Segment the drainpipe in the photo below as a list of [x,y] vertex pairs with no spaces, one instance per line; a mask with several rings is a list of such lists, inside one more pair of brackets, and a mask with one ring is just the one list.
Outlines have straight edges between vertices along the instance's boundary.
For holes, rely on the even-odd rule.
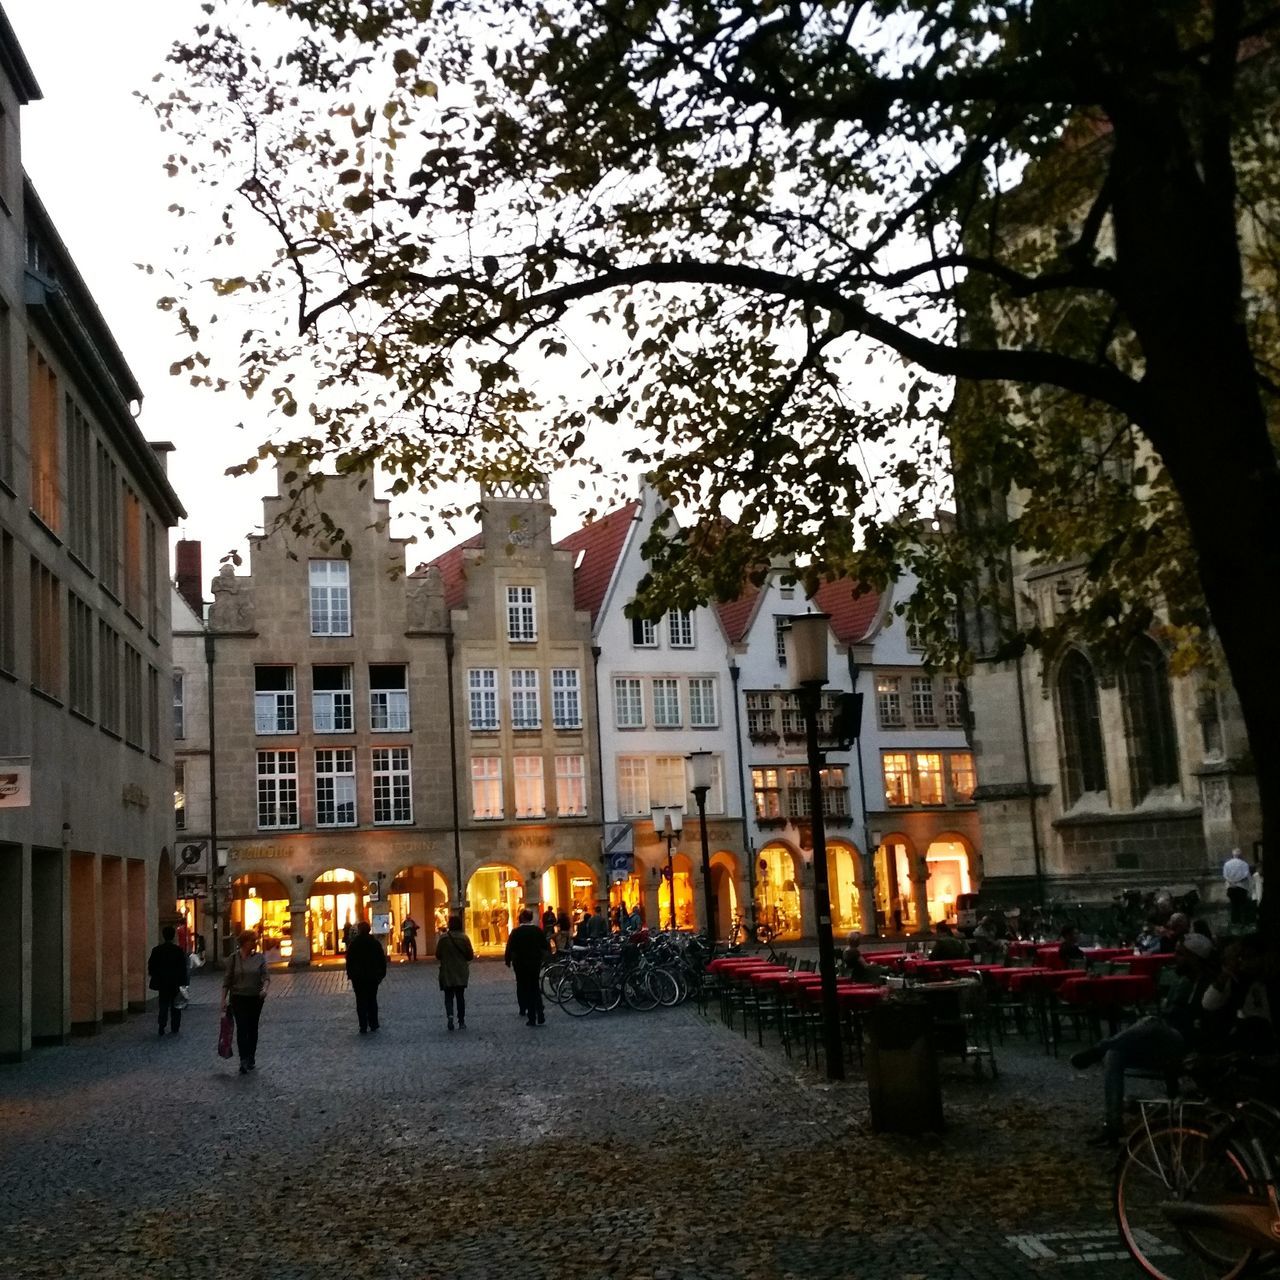
[[750,837],[745,784],[745,763],[742,742],[740,694],[739,690],[740,670],[735,660],[731,659],[729,665],[733,694],[735,732],[738,760],[738,775],[742,821],[742,838],[744,852],[747,860],[749,895],[748,910],[745,914],[747,919],[754,922],[756,894],[756,872],[754,850]]
[[447,631],[444,636],[447,676],[447,690],[451,777],[452,821],[455,867],[455,911],[460,914],[465,908],[465,887],[462,881],[462,861],[460,837],[460,825],[454,677],[454,645],[452,631]]
[[593,643],[590,648],[593,664],[593,695],[595,715],[595,735],[597,754],[597,782],[600,810],[601,832],[601,845],[600,858],[602,869],[602,893],[597,893],[597,903],[603,902],[606,912],[610,899],[609,869],[604,844],[604,824],[606,817],[604,806],[604,781],[599,666],[602,650],[600,645]]
[[1016,670],[1020,728],[1023,753],[1025,781],[1027,790],[1030,831],[1033,851],[1037,906],[1044,906],[1044,888],[1041,841],[1038,826],[1038,817],[1031,758],[1025,699],[1023,667],[1023,657],[1020,653],[1016,660]]
[[216,729],[214,688],[215,636],[206,624],[204,638],[209,748],[209,802],[210,806],[209,835],[209,871],[207,880],[212,926],[212,946],[211,969],[221,969],[222,943],[219,903],[220,889],[220,869],[218,857],[217,780]]

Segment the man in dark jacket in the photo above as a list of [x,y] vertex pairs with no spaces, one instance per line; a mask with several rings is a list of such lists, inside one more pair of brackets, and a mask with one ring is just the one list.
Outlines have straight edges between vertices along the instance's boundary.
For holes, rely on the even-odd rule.
[[160,1035],[164,1036],[167,1021],[173,1034],[180,1032],[181,1010],[178,1006],[179,988],[189,983],[187,954],[175,943],[175,928],[165,925],[162,930],[163,941],[152,949],[148,962],[149,986],[159,994],[158,1018]]
[[371,933],[369,921],[360,921],[347,949],[346,960],[346,971],[355,994],[360,1034],[379,1031],[377,990],[387,971],[387,959],[381,944]]
[[550,958],[550,945],[545,933],[533,923],[533,912],[527,908],[521,910],[517,927],[510,933],[505,950],[505,962],[515,973],[519,1007],[526,1013],[528,1027],[545,1024],[545,1014],[540,985],[540,971]]

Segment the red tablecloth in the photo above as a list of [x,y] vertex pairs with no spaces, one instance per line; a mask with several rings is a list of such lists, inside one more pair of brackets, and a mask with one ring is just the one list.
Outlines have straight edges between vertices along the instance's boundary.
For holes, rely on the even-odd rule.
[[1086,960],[1090,962],[1108,962],[1133,958],[1133,948],[1125,947],[1094,947],[1083,949]]
[[1110,1005],[1140,1003],[1153,999],[1156,992],[1156,978],[1150,974],[1125,975],[1091,976],[1073,975],[1058,988],[1058,995],[1066,1003],[1078,1005]]
[[888,995],[888,988],[861,984],[856,986],[837,988],[837,999],[841,1007],[861,1011],[871,1008]]
[[1061,956],[1061,943],[1056,942],[1037,946],[1034,953],[1036,963],[1044,967],[1057,970],[1067,967]]
[[742,971],[742,975],[754,985],[778,985],[791,977],[791,971],[784,966],[758,966]]
[[945,977],[971,967],[973,962],[967,959],[933,960],[907,958],[902,965],[902,971],[905,975],[924,977]]
[[1011,959],[1022,958],[1030,956],[1036,953],[1037,944],[1029,940],[1013,940],[1008,943],[1006,954]]
[[1117,959],[1117,963],[1125,965],[1128,969],[1130,975],[1157,975],[1163,967],[1174,962],[1176,956],[1172,953],[1152,953],[1135,956],[1131,954],[1123,958]]
[[987,971],[992,981],[1002,989],[1011,993],[1021,989],[1024,982],[1030,977],[1065,972],[1052,970],[1042,967],[1005,967]]

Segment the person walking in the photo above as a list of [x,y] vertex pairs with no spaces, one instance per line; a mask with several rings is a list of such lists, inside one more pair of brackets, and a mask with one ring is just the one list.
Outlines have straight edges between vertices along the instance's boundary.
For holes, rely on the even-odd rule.
[[540,972],[550,955],[549,942],[543,930],[534,924],[532,911],[526,908],[520,911],[518,924],[508,938],[505,953],[505,964],[515,972],[518,1004],[527,1017],[527,1025],[531,1027],[545,1024],[545,1014],[540,986]]
[[255,1069],[260,1016],[270,980],[264,955],[256,952],[257,936],[252,930],[244,930],[239,937],[239,947],[232,956],[223,983],[219,1014],[225,1013],[229,1003],[235,1023],[240,1074],[244,1074]]
[[1250,866],[1241,856],[1241,851],[1237,847],[1224,863],[1222,873],[1225,882],[1230,914],[1230,924],[1241,925],[1248,921],[1250,898],[1248,885],[1252,874]]
[[361,920],[358,924],[354,935],[348,945],[346,956],[346,972],[355,994],[360,1035],[380,1030],[377,996],[378,987],[387,973],[387,959],[381,943],[372,935],[370,922]]
[[468,984],[470,963],[475,957],[474,947],[464,930],[462,916],[454,916],[449,919],[448,930],[437,942],[436,955],[439,967],[439,984],[444,996],[448,1030],[452,1031],[455,1026],[454,1017],[456,1008],[458,1030],[465,1030],[465,990]]
[[572,922],[569,912],[562,907],[557,913],[556,922],[555,950],[557,955],[568,955],[571,945],[571,938]]
[[149,987],[158,993],[158,1011],[159,1035],[164,1036],[168,1024],[173,1035],[179,1034],[182,1010],[179,1004],[179,989],[189,982],[188,958],[185,952],[175,941],[175,928],[166,924],[162,930],[162,941],[151,950],[148,962]]
[[401,936],[402,954],[407,961],[417,961],[417,945],[416,940],[419,930],[419,926],[410,913],[401,924]]

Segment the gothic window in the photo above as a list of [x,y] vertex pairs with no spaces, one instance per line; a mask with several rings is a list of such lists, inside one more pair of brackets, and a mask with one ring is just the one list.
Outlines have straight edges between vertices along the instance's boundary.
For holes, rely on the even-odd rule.
[[1062,728],[1063,770],[1065,798],[1068,805],[1074,804],[1084,792],[1106,792],[1105,751],[1101,731],[1097,685],[1090,662],[1078,650],[1072,650],[1062,662],[1058,676],[1058,709]]
[[1177,785],[1179,779],[1177,741],[1171,705],[1167,663],[1157,644],[1148,638],[1136,640],[1130,648],[1123,667],[1121,683],[1129,745],[1131,775],[1135,803],[1156,788]]

